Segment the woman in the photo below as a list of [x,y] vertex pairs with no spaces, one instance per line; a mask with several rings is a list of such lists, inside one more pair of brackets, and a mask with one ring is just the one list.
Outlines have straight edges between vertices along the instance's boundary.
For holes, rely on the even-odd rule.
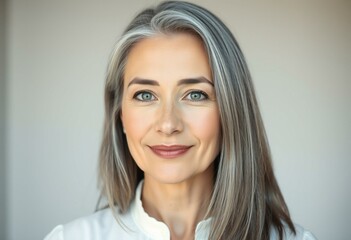
[[191,3],[170,1],[159,4],[156,8],[143,10],[129,25],[115,47],[108,70],[105,92],[106,115],[103,141],[100,158],[100,178],[102,186],[102,195],[108,199],[109,207],[92,215],[55,228],[45,239],[315,239],[312,234],[293,223],[273,173],[269,148],[249,72],[243,55],[236,41],[229,30],[216,16],[204,9]]

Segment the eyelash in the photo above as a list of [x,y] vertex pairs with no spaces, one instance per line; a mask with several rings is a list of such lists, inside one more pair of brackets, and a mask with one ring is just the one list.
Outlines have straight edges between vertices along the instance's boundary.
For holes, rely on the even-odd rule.
[[[208,99],[208,94],[203,91],[199,90],[192,90],[186,94],[185,98],[190,101],[196,102],[206,100]],[[201,99],[193,100],[195,99],[190,99],[186,98],[189,96],[189,98],[191,94],[195,94],[194,93],[203,95],[201,97]]]
[[[153,93],[149,91],[140,91],[136,92],[133,96],[133,100],[134,99],[141,102],[149,102],[153,101],[157,99]],[[153,99],[149,100],[145,100],[138,98],[139,95],[143,95],[141,94],[150,94]]]
[[[185,99],[189,101],[196,102],[207,100],[209,98],[207,93],[203,92],[205,91],[197,90],[192,90],[188,92],[183,99]],[[150,91],[148,91],[142,90],[144,91],[140,91],[136,92],[133,96],[133,100],[134,99],[141,102],[151,102],[157,100],[157,99],[154,94]],[[146,100],[140,99],[140,96],[143,94],[149,94],[151,95],[151,99],[150,100]],[[192,99],[188,98],[191,94],[195,94],[193,93],[199,94],[201,95],[201,99]]]

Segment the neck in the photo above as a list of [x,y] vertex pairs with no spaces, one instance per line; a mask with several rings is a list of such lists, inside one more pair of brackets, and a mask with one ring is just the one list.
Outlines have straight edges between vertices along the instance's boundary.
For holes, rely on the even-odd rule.
[[198,222],[204,219],[207,211],[213,188],[213,167],[209,167],[205,173],[182,182],[169,184],[161,183],[149,176],[145,175],[144,184],[142,194],[142,200],[143,206],[148,215],[156,219],[165,223],[169,228],[171,235],[171,239],[194,239],[195,230]]

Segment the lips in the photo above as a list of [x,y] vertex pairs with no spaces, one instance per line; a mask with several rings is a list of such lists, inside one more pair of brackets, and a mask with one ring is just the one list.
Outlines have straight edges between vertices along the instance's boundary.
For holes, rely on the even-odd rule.
[[153,146],[149,146],[153,153],[162,158],[167,158],[167,159],[180,157],[181,156],[185,154],[191,147],[192,146],[180,145],[172,145],[168,146],[164,145],[155,145]]

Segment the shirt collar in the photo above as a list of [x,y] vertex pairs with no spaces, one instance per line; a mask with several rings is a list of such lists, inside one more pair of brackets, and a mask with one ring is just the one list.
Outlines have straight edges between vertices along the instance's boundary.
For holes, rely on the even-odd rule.
[[[131,204],[131,212],[133,219],[136,224],[142,231],[144,233],[152,239],[159,240],[170,240],[170,232],[166,224],[162,222],[157,220],[146,213],[142,205],[141,196],[143,181],[138,184],[135,195],[135,199]],[[195,233],[195,240],[200,239],[208,239],[211,221],[211,218],[198,222]]]

